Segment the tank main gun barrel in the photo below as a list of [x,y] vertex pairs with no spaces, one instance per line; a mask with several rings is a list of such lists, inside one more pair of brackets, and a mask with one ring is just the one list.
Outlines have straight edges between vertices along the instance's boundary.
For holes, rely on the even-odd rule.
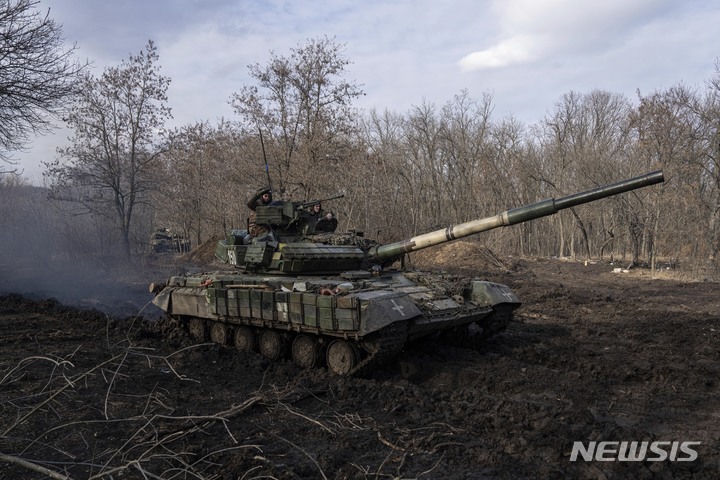
[[644,187],[664,182],[664,177],[662,171],[656,171],[636,177],[557,199],[552,198],[532,204],[508,210],[497,215],[452,226],[424,234],[402,241],[375,247],[368,252],[369,258],[382,261],[399,257],[405,253],[411,253],[429,247],[492,229],[516,224],[554,214],[561,210]]

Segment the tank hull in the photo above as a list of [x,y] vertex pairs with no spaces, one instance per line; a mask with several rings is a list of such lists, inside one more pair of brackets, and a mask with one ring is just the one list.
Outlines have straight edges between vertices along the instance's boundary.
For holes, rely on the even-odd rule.
[[472,333],[483,338],[500,332],[506,327],[512,312],[521,303],[507,286],[487,281],[418,272],[392,272],[373,277],[366,272],[347,272],[338,276],[296,277],[246,274],[234,270],[171,278],[153,300],[154,304],[184,324],[199,342],[209,340],[242,350],[256,350],[274,360],[287,355],[303,366],[327,365],[332,372],[343,375],[366,374],[395,355],[410,341],[444,332],[464,337]]

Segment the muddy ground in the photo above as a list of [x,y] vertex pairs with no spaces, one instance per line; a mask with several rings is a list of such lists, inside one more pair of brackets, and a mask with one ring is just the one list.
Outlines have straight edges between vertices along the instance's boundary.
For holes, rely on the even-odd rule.
[[[22,293],[0,295],[0,478],[155,478],[210,479],[425,478],[429,479],[484,478],[720,478],[720,284],[711,282],[681,282],[640,269],[614,273],[618,265],[545,259],[499,259],[475,243],[460,243],[462,249],[440,249],[415,260],[415,265],[435,265],[510,285],[524,302],[507,331],[475,348],[458,348],[430,338],[408,346],[398,359],[367,379],[333,377],[323,369],[301,370],[288,360],[275,363],[211,344],[197,345],[171,322],[159,320],[150,306],[138,312],[150,298],[143,279],[128,284],[125,299],[83,298],[83,305],[98,308],[80,310],[46,297],[52,290],[23,287]],[[570,461],[573,442],[696,442],[672,453],[673,443],[655,444],[667,458],[659,461]],[[604,458],[616,458],[609,443]],[[664,456],[647,452],[648,459]]]

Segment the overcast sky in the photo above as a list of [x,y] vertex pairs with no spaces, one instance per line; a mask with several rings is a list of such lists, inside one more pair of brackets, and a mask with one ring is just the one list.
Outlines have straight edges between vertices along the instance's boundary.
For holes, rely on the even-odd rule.
[[[585,93],[598,89],[624,94],[634,103],[638,89],[645,95],[680,83],[702,89],[713,74],[715,62],[720,56],[720,2],[703,0],[400,0],[313,0],[41,0],[39,7],[50,10],[50,16],[60,24],[68,44],[77,43],[79,58],[93,61],[95,76],[142,50],[150,38],[157,44],[161,73],[173,79],[168,94],[174,118],[170,127],[235,116],[228,102],[231,94],[250,82],[247,65],[257,63],[265,65],[272,51],[283,57],[310,38],[326,36],[345,46],[344,56],[351,62],[346,78],[359,84],[366,93],[355,106],[406,113],[411,107],[426,102],[441,106],[465,88],[474,99],[490,92],[493,98],[495,120],[511,115],[528,125],[543,119],[562,95],[571,91]],[[56,147],[67,143],[67,132],[36,139],[30,151],[21,156],[21,169],[36,185],[42,182],[40,161],[54,159]]]

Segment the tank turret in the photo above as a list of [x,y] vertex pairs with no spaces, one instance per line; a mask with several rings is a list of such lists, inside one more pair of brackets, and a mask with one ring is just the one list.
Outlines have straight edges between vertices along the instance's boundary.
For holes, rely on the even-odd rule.
[[267,233],[252,238],[245,230],[233,231],[217,245],[216,257],[238,269],[172,277],[164,283],[152,283],[150,289],[156,296],[152,302],[182,324],[199,342],[208,340],[246,352],[257,351],[273,361],[288,356],[301,367],[325,365],[331,372],[341,375],[366,375],[395,356],[407,342],[430,335],[440,335],[470,344],[501,332],[506,328],[520,302],[509,287],[479,278],[456,277],[430,272],[404,272],[386,268],[405,254],[496,228],[512,225],[554,214],[561,210],[664,181],[662,171],[648,174],[557,199],[550,199],[389,244],[379,245],[357,233],[318,232],[318,218],[306,209],[314,203],[280,202],[256,207],[255,223],[266,227]]

